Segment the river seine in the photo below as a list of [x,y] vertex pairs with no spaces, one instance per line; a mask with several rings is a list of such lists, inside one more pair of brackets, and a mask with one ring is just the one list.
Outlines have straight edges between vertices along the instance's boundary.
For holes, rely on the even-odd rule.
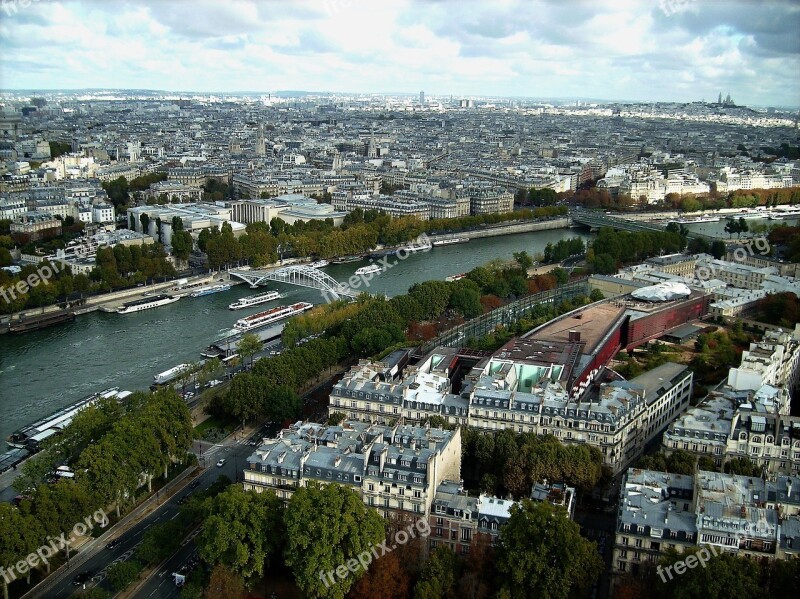
[[[0,335],[0,451],[6,437],[15,430],[91,393],[112,387],[131,390],[146,389],[153,380],[154,375],[180,363],[199,360],[201,350],[230,330],[237,318],[266,309],[262,306],[233,312],[227,309],[227,305],[240,297],[254,293],[245,284],[234,286],[230,291],[198,298],[186,297],[173,304],[143,312],[124,315],[96,312],[78,317],[74,322],[22,335]],[[524,250],[532,255],[543,252],[547,243],[575,236],[589,238],[589,234],[578,230],[560,229],[478,239],[462,244],[434,248],[429,252],[410,255],[403,261],[390,257],[391,268],[371,280],[367,290],[392,296],[404,293],[413,283],[428,280],[442,280],[448,276],[468,271],[493,259],[511,259],[513,253]],[[287,294],[280,304],[302,301],[321,303],[325,300],[319,291],[279,284],[270,284],[266,287]],[[324,271],[344,284],[367,261],[327,266]]]

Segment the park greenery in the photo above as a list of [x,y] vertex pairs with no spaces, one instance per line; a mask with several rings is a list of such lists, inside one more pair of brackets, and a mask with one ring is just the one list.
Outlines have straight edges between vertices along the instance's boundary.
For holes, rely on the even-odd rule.
[[161,244],[153,244],[126,246],[121,244],[113,247],[102,247],[97,251],[94,268],[88,275],[81,273],[73,275],[70,268],[60,264],[55,267],[48,260],[36,265],[23,265],[19,274],[12,274],[4,270],[0,270],[0,287],[11,288],[46,266],[55,274],[48,278],[36,276],[39,283],[24,293],[7,294],[11,301],[0,303],[0,313],[8,314],[31,308],[40,307],[70,300],[83,295],[110,291],[132,287],[160,278],[175,276],[175,270],[168,258]]
[[599,230],[598,234],[591,247],[587,252],[587,260],[598,274],[613,274],[623,265],[639,262],[647,258],[661,254],[670,254],[682,251],[686,245],[686,239],[680,232],[668,231],[659,232],[655,231],[642,231],[638,232],[616,231],[608,227],[604,227]]
[[[417,535],[371,562],[366,570],[360,568],[324,582],[320,574],[334,571],[387,538],[390,544],[398,531],[414,527],[412,518],[395,515],[385,520],[374,509],[365,506],[360,496],[348,487],[333,483],[297,488],[288,502],[277,498],[272,490],[259,493],[232,486],[215,496],[197,503],[197,513],[202,514],[202,529],[195,542],[207,573],[199,578],[193,573],[188,577],[206,587],[207,596],[217,596],[224,591],[228,599],[243,598],[266,574],[285,571],[292,577],[304,597],[320,599],[364,599],[377,596],[394,599],[433,599],[469,597],[525,597],[536,591],[544,596],[563,598],[579,595],[593,585],[603,566],[594,544],[581,538],[579,526],[570,520],[563,508],[524,499],[513,508],[509,525],[502,528],[495,548],[487,534],[478,532],[467,555],[457,555],[444,544],[426,553],[427,540]],[[199,589],[192,589],[192,596],[199,596]]]
[[462,428],[462,475],[466,488],[498,496],[512,495],[517,498],[529,496],[533,483],[546,479],[550,481],[562,481],[581,490],[588,491],[595,487],[608,477],[608,472],[604,469],[602,455],[597,448],[587,445],[564,445],[554,436],[538,436],[532,433],[516,433],[511,430],[500,431],[493,435],[487,435],[474,428]]
[[423,221],[413,217],[394,218],[380,211],[356,209],[347,214],[341,226],[335,227],[332,220],[287,223],[275,217],[270,223],[251,223],[246,228],[246,234],[236,239],[227,224],[221,228],[213,227],[200,233],[197,247],[207,254],[209,268],[216,269],[243,262],[257,267],[273,263],[281,259],[314,257],[323,259],[367,253],[379,246],[394,246],[409,242],[424,234],[463,231],[489,225],[566,215],[566,207],[542,207],[531,210],[525,209],[503,214],[495,214]]
[[[116,517],[135,504],[138,492],[143,488],[150,492],[155,478],[168,478],[171,467],[187,464],[192,435],[191,419],[186,405],[173,390],[162,390],[153,394],[137,392],[121,403],[112,399],[104,399],[80,411],[61,434],[45,442],[42,450],[23,464],[21,474],[13,481],[14,488],[24,496],[18,506],[0,502],[0,561],[6,564],[13,563],[45,543],[48,536],[56,537],[99,509],[116,513]],[[54,474],[57,467],[67,465],[75,474],[74,478],[61,478]]]
[[794,293],[788,292],[782,292],[769,295],[759,302],[755,313],[752,317],[761,322],[771,324],[789,329],[793,329],[796,323],[800,322],[800,301]]

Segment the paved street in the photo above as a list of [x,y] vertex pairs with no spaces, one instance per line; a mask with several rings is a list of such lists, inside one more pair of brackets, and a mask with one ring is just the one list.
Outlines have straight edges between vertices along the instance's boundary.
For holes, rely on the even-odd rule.
[[[203,442],[203,456],[199,464],[208,466],[199,475],[200,484],[194,489],[189,489],[190,478],[181,487],[170,499],[123,534],[113,533],[104,535],[87,560],[79,566],[73,566],[59,576],[52,577],[35,592],[29,593],[26,598],[62,599],[70,596],[77,588],[72,583],[73,577],[80,572],[88,571],[93,575],[86,588],[102,584],[108,568],[111,564],[129,559],[140,542],[145,530],[154,524],[167,521],[176,517],[179,511],[178,499],[187,494],[206,489],[217,480],[220,475],[224,475],[235,481],[243,466],[246,458],[255,449],[248,442],[259,438],[261,434],[253,434],[243,443],[230,438],[223,444],[211,445]],[[157,572],[135,596],[140,597],[160,597],[177,596],[171,574],[185,562],[193,550],[193,545],[184,547]],[[111,551],[104,547],[111,539],[117,537],[121,539],[120,544]],[[216,467],[216,462],[223,457],[226,461],[222,467]]]

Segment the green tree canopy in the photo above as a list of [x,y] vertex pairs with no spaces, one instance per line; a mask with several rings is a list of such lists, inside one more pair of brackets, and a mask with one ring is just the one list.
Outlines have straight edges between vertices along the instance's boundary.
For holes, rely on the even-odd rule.
[[525,498],[520,504],[512,507],[510,519],[501,530],[497,547],[496,567],[503,579],[503,587],[509,591],[512,599],[523,599],[529,597],[539,597],[543,599],[567,599],[572,596],[582,596],[598,578],[603,569],[603,563],[595,544],[581,537],[579,525],[569,519],[565,510],[545,502],[535,503]]
[[240,486],[231,486],[211,500],[210,510],[201,533],[197,538],[198,553],[203,560],[210,564],[222,564],[241,576],[246,581],[253,581],[263,575],[265,566],[279,553],[285,542],[285,534],[283,518],[283,502],[272,492],[257,493],[243,490]]
[[349,488],[333,483],[323,486],[311,486],[298,489],[291,498],[286,513],[287,542],[285,553],[286,564],[292,570],[298,585],[306,597],[319,598],[342,599],[364,572],[360,569],[341,578],[334,575],[334,581],[326,586],[320,574],[335,570],[363,552],[371,552],[371,548],[383,540],[385,533],[383,520],[375,510],[365,507],[359,495]]

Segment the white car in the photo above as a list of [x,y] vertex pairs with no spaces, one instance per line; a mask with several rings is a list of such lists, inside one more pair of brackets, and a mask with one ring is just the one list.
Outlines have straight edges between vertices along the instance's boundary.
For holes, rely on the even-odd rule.
[[225,458],[221,458],[216,464],[217,467],[222,467],[225,463]]

